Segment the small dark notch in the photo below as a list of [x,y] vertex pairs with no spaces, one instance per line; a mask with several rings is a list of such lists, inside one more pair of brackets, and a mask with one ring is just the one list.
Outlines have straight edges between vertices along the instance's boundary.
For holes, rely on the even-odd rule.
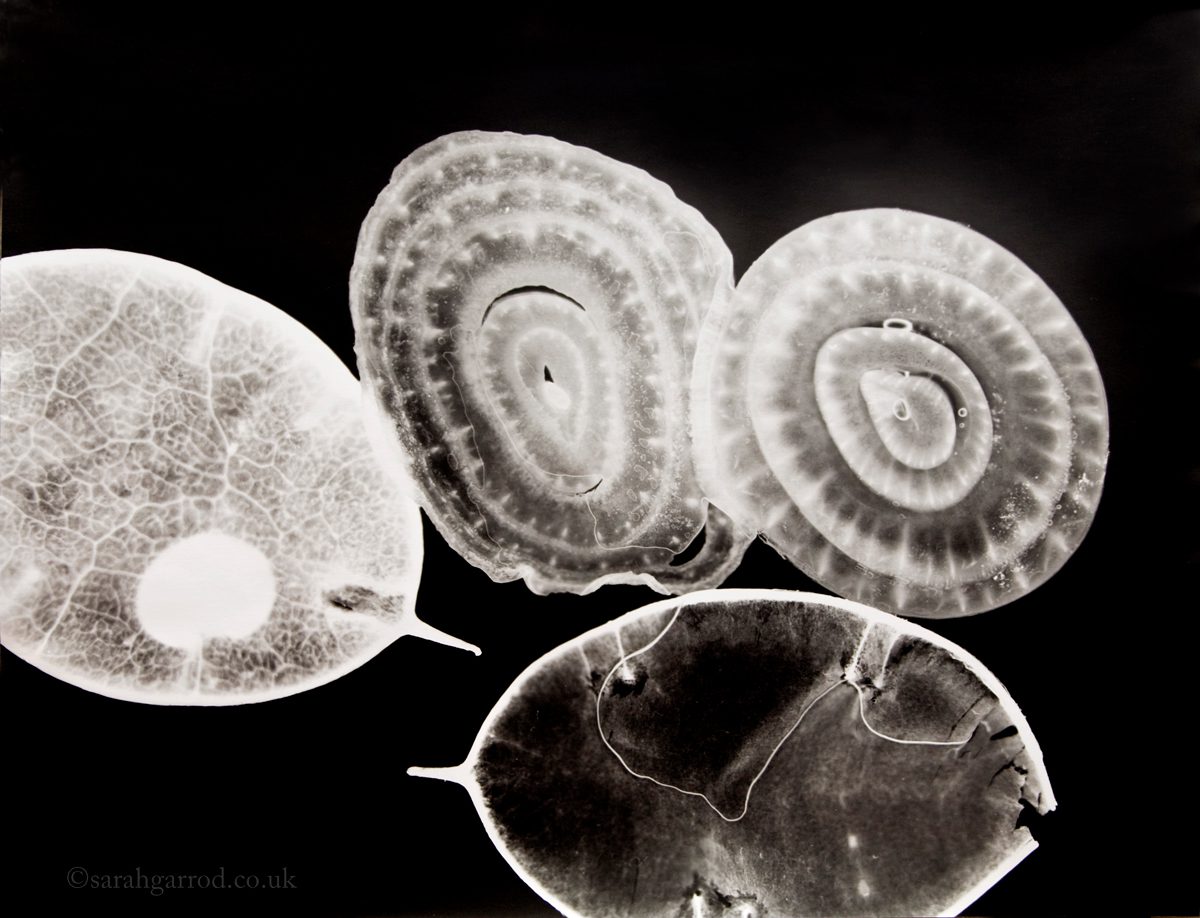
[[323,594],[324,600],[332,606],[348,611],[362,611],[377,603],[378,597],[371,591],[363,587],[351,586],[347,586],[337,589],[326,590]]
[[698,557],[705,545],[706,539],[706,526],[701,528],[692,541],[671,559],[668,566],[676,567],[685,565]]
[[537,285],[528,285],[511,289],[497,297],[487,306],[481,319],[481,325],[485,323],[493,308],[506,299],[523,294],[537,292],[549,294],[565,300],[573,304],[581,310],[586,312],[585,307],[575,299],[547,286]]
[[555,382],[548,366],[544,366],[544,381],[552,383]]
[[990,739],[993,741],[1001,740],[1007,738],[1017,735],[1018,731],[1016,725],[1010,725],[991,735]]
[[[842,681],[847,684],[851,685],[855,685],[862,689],[878,694],[878,688],[869,675],[859,673],[857,680],[853,681],[843,676]],[[849,659],[842,665],[845,666],[849,664]],[[870,700],[875,700],[873,696]]]
[[576,496],[583,496],[596,490],[603,482],[603,478],[600,478],[594,485],[584,491],[576,492]]
[[322,595],[326,603],[335,608],[354,613],[374,616],[386,622],[394,622],[404,612],[403,597],[396,595],[381,595],[366,587],[349,585],[324,591]]
[[604,683],[607,674],[597,669],[592,669],[589,675],[589,683],[592,694],[598,696]]
[[698,873],[694,873],[693,884],[684,891],[684,905],[680,913],[692,914],[696,913],[691,904],[695,900],[700,900],[711,906],[720,907],[723,911],[731,908],[734,903],[734,897],[725,893],[705,878],[701,877]]
[[[1023,827],[1028,829],[1035,825],[1035,820],[1039,820],[1045,815],[1040,812],[1035,804],[1022,797],[1019,802],[1022,807],[1015,822],[1015,828],[1021,828]],[[1046,825],[1040,821],[1036,823],[1039,830],[1039,835],[1042,835]]]

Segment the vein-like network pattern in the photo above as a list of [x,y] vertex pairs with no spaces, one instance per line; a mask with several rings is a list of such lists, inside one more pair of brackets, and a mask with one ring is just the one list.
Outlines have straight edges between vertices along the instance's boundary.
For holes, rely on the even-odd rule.
[[5,646],[55,676],[106,695],[156,703],[223,704],[269,699],[318,685],[356,667],[403,633],[436,634],[415,619],[413,609],[422,555],[417,506],[379,470],[363,429],[357,383],[332,352],[303,327],[272,306],[180,265],[128,252],[77,250],[16,256],[2,260],[0,503],[0,626]]

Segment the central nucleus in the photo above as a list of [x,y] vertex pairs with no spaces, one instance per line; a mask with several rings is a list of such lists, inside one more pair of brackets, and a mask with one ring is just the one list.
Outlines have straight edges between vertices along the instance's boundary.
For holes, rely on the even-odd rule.
[[489,401],[512,449],[527,468],[555,476],[601,475],[597,464],[606,451],[598,439],[602,425],[594,423],[607,393],[613,390],[612,382],[606,379],[600,339],[586,310],[572,298],[548,288],[522,288],[496,298],[485,311],[479,335],[480,350],[489,383]]
[[866,404],[871,421],[883,445],[894,458],[908,467],[922,470],[935,468],[949,459],[954,449],[956,434],[956,418],[953,405],[945,390],[935,381],[906,371],[893,369],[872,369],[863,373],[859,381],[859,390]]
[[846,329],[832,334],[817,352],[813,377],[817,405],[833,443],[859,479],[876,493],[900,507],[921,511],[940,510],[957,502],[979,482],[991,454],[992,429],[987,400],[974,374],[954,353],[931,338],[914,331],[910,322],[890,319],[880,327],[868,326]]

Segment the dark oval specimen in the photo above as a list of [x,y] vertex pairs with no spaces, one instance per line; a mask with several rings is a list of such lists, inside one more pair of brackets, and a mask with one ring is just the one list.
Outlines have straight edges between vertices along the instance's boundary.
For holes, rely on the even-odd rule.
[[1043,813],[1055,806],[1036,741],[1015,703],[993,675],[969,654],[919,626],[848,601],[800,592],[731,590],[703,592],[645,607],[563,645],[526,670],[499,702],[484,725],[466,763],[453,769],[411,769],[409,773],[454,780],[468,789],[494,843],[513,868],[545,899],[566,914],[596,916],[953,914],[966,907],[1037,846],[1026,828],[1016,826],[1026,804]]

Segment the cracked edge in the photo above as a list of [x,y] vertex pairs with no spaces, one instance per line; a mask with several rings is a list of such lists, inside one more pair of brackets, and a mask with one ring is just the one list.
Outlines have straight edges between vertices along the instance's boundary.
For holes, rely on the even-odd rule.
[[[467,790],[490,841],[515,874],[540,898],[568,918],[588,918],[548,891],[510,852],[494,820],[475,775],[479,754],[495,723],[533,675],[557,656],[579,650],[586,642],[621,625],[697,603],[750,601],[824,604],[853,613],[870,626],[879,623],[922,639],[952,654],[993,693],[1009,715],[1025,747],[1022,753],[1029,767],[1023,781],[1019,799],[1028,800],[1025,791],[1033,778],[1038,783],[1037,802],[1029,801],[1042,816],[1057,806],[1044,765],[1042,751],[1023,713],[1001,682],[972,654],[950,640],[907,619],[841,597],[800,591],[761,589],[709,589],[661,600],[614,618],[547,652],[527,666],[497,701],[485,719],[463,764],[454,767],[452,781]],[[957,916],[990,889],[1039,846],[1026,827],[1024,842],[999,861],[982,879],[949,904],[939,915]],[[1022,832],[1014,826],[1014,835]]]

